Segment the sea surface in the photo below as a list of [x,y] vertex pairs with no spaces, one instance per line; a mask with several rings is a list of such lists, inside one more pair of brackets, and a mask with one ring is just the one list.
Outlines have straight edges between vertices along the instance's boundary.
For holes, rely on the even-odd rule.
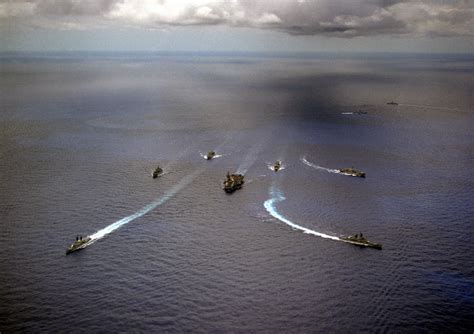
[[[474,112],[474,56],[371,54],[120,53],[1,54],[0,60],[0,332],[134,332],[395,333],[471,333],[474,329]],[[246,174],[243,188],[228,196],[221,188],[227,171]],[[383,244],[383,250],[362,248],[342,242],[339,238],[361,232],[371,241]],[[93,237],[93,244],[66,257],[65,251],[78,235]],[[336,170],[350,166],[366,172],[366,179],[343,175]],[[158,164],[165,169],[164,175],[152,180],[151,173]],[[280,159],[285,167],[276,174],[268,166]],[[220,156],[208,162],[201,156],[212,149]]]

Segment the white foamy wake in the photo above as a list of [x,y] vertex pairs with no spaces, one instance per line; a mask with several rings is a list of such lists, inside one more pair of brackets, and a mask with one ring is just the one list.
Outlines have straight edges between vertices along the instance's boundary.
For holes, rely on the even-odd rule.
[[306,157],[302,157],[300,160],[305,164],[310,167],[314,168],[315,169],[323,170],[332,173],[341,174],[341,172],[339,170],[326,168],[321,166],[316,165],[312,163],[307,160],[306,161]]
[[[274,164],[270,163],[267,163],[267,167],[272,171],[276,171],[274,169]],[[286,169],[285,165],[281,165],[281,168],[280,166],[279,171]]]
[[157,207],[165,203],[196,178],[200,174],[204,171],[199,170],[185,177],[168,191],[165,195],[153,202],[145,206],[133,214],[123,218],[112,224],[104,228],[89,236],[92,242],[94,242],[100,239],[116,230],[126,224],[146,214]]
[[330,239],[337,241],[344,241],[337,237],[315,231],[296,224],[292,222],[288,219],[281,215],[276,209],[276,204],[286,199],[281,193],[281,192],[277,190],[272,186],[270,189],[269,194],[271,198],[264,202],[264,206],[267,211],[270,215],[286,224],[295,229],[302,231],[306,234],[309,234],[320,237]]
[[[232,137],[229,135],[227,135],[222,143],[217,147],[213,149],[214,152],[218,152],[222,151],[222,150],[230,139]],[[207,153],[202,153],[204,152],[199,151],[199,155],[200,154],[202,158],[207,160]],[[229,154],[215,154],[213,158],[210,160],[218,158]]]
[[246,156],[245,156],[237,170],[237,173],[240,174],[245,175],[250,167],[253,165],[258,157],[258,155],[263,148],[264,146],[264,142],[259,142],[252,146]]
[[455,111],[459,111],[461,109],[455,108],[446,107],[438,106],[427,105],[417,104],[407,104],[401,103],[398,105],[403,106],[414,107],[430,109],[445,110]]
[[[223,154],[215,154],[211,160],[214,159],[219,158],[225,155]],[[205,154],[201,152],[199,152],[202,158],[206,160],[207,160],[207,154]]]

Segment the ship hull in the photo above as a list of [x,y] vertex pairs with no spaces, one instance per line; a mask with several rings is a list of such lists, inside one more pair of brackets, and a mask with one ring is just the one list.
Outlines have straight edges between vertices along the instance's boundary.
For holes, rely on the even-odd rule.
[[342,174],[349,176],[358,177],[365,178],[365,174],[357,174],[353,173],[339,172]]
[[241,184],[240,186],[225,188],[224,189],[225,192],[228,193],[232,193],[236,191],[237,190],[242,188]]
[[380,244],[368,242],[360,242],[348,239],[343,238],[340,240],[342,240],[347,243],[348,243],[361,247],[365,247],[372,248],[380,250],[382,250],[382,245]]
[[231,193],[241,188],[244,183],[244,176],[240,174],[235,174],[229,175],[229,173],[225,182],[224,180],[224,185],[223,190],[227,193]]
[[70,254],[72,253],[83,249],[92,243],[92,241],[93,240],[89,239],[80,244],[74,245],[76,244],[71,245],[66,251],[66,255]]
[[363,172],[351,169],[339,169],[338,172],[344,175],[350,176],[357,177],[365,178],[365,172]]

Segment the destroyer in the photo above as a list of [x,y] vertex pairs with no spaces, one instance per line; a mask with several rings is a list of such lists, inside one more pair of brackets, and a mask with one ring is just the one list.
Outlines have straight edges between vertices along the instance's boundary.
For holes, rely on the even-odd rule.
[[224,186],[224,190],[228,193],[231,193],[238,189],[240,189],[244,183],[244,176],[240,174],[230,174],[228,171],[226,178],[227,179],[223,182]]
[[158,165],[154,171],[153,170],[152,176],[153,178],[157,178],[159,176],[163,173],[163,169],[159,166]]
[[352,176],[365,178],[365,172],[362,172],[357,170],[353,168],[342,168],[344,169],[339,169],[338,171],[343,174]]
[[278,162],[277,160],[273,166],[273,170],[276,172],[277,172],[281,169],[282,165],[280,160],[278,160]]
[[215,151],[209,151],[205,157],[207,160],[211,160],[215,157],[216,153]]
[[396,106],[400,105],[396,102],[392,101],[391,102],[387,102],[387,105],[392,105]]
[[374,243],[369,241],[364,237],[362,233],[358,234],[356,234],[352,236],[345,237],[341,237],[341,240],[362,247],[368,247],[382,250],[382,245],[378,243]]
[[90,244],[91,238],[88,237],[84,238],[81,236],[77,236],[75,241],[66,251],[66,255],[76,251],[80,250],[84,248]]

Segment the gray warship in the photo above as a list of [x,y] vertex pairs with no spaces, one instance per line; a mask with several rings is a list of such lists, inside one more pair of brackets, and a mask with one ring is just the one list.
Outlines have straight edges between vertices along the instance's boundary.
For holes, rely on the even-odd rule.
[[398,106],[399,104],[397,102],[391,101],[386,103],[388,104],[386,105],[391,105]]
[[353,168],[341,168],[343,169],[339,169],[338,171],[343,174],[352,176],[365,178],[365,172],[359,171]]
[[340,239],[346,242],[362,247],[368,247],[381,250],[382,249],[382,245],[378,243],[374,243],[369,241],[364,237],[362,233],[358,234],[356,234],[351,236],[345,237],[341,237]]
[[273,166],[273,170],[276,172],[278,172],[282,166],[282,164],[280,160],[278,160],[278,162],[277,160]]
[[152,176],[153,178],[157,178],[159,176],[163,173],[163,169],[159,166],[158,165],[154,171],[153,170]]
[[216,153],[215,151],[209,151],[205,157],[207,160],[211,160],[215,157]]
[[91,238],[87,237],[83,238],[82,236],[77,236],[75,241],[66,251],[66,255],[67,255],[73,252],[78,251],[84,248],[90,244],[91,240]]
[[230,174],[228,171],[226,178],[227,179],[223,182],[224,186],[224,190],[228,193],[231,193],[241,188],[244,183],[244,176],[241,174]]

